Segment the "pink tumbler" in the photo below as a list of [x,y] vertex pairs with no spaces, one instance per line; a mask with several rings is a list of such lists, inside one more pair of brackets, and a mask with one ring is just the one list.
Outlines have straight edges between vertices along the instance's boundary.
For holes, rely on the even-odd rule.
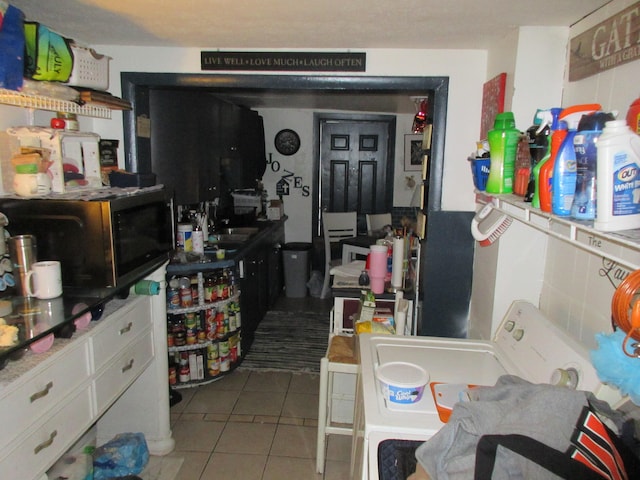
[[369,262],[369,269],[370,285],[371,291],[375,294],[379,294],[384,292],[385,280],[385,276],[387,272],[387,246],[383,245],[373,245],[370,247]]

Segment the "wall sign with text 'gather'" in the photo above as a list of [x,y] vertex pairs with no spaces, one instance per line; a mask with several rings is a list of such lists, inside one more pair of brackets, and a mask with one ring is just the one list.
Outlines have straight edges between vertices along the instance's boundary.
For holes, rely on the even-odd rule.
[[288,71],[364,72],[366,68],[366,53],[304,52],[219,52],[201,51],[201,70],[233,70]]
[[640,1],[634,4],[572,39],[570,45],[569,81],[576,81],[615,67],[640,59]]

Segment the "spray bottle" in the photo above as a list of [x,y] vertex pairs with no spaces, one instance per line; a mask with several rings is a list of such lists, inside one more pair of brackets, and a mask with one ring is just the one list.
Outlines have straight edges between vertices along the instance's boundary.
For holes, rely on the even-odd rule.
[[539,208],[546,212],[551,212],[551,181],[553,170],[553,160],[554,160],[560,145],[566,134],[566,124],[559,121],[559,115],[562,109],[557,106],[543,112],[540,130],[549,125],[551,142],[550,140],[547,153],[534,169],[534,176],[536,182],[534,196],[532,200],[532,206]]
[[596,215],[596,189],[597,155],[596,145],[606,122],[616,119],[612,113],[597,112],[593,114],[583,116],[578,125],[577,132],[574,139],[574,146],[577,172],[575,193],[571,210],[571,217],[580,220],[594,220]]
[[486,186],[486,192],[500,194],[509,193],[513,192],[514,173],[517,150],[520,134],[519,130],[515,128],[515,120],[512,112],[503,112],[496,115],[494,123],[494,128],[488,132],[487,137],[489,143],[491,159],[490,170]]
[[[530,160],[530,175],[526,193],[524,199],[525,202],[532,202],[535,192],[536,175],[534,171],[536,167],[548,152],[550,129],[548,124],[542,125],[543,118],[547,115],[545,110],[538,109],[534,116],[533,125],[526,131],[528,141]],[[536,208],[539,208],[539,200]]]
[[552,213],[559,216],[570,216],[576,188],[577,171],[576,164],[576,156],[574,146],[574,139],[577,132],[577,128],[582,116],[590,114],[601,109],[600,104],[587,104],[585,105],[578,105],[566,108],[560,114],[559,119],[567,123],[568,131],[559,149],[554,163],[554,167],[552,177]]
[[606,123],[597,143],[597,210],[594,228],[604,231],[614,231],[640,228],[640,136],[631,131],[625,120],[614,120]]

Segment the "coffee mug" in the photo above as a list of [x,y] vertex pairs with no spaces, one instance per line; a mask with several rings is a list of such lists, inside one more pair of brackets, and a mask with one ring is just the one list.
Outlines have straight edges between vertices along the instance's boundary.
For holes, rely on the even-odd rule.
[[62,294],[61,266],[59,261],[40,261],[32,264],[31,269],[27,272],[26,281],[27,291],[29,296],[34,296],[40,299],[50,299],[58,297]]

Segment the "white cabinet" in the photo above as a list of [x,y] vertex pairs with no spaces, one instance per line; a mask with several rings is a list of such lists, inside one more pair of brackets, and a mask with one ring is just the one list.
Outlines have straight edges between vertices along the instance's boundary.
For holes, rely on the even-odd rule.
[[174,446],[169,423],[169,407],[166,350],[165,267],[146,278],[161,282],[160,294],[156,296],[133,296],[126,300],[115,299],[107,302],[103,319],[91,323],[86,329],[77,331],[71,339],[56,339],[51,350],[42,354],[27,352],[21,360],[10,363],[0,374],[0,424],[4,427],[0,436],[0,478],[26,480],[39,478],[93,424],[97,422],[98,444],[109,440],[118,432],[143,432],[151,454],[161,455],[169,453]]

